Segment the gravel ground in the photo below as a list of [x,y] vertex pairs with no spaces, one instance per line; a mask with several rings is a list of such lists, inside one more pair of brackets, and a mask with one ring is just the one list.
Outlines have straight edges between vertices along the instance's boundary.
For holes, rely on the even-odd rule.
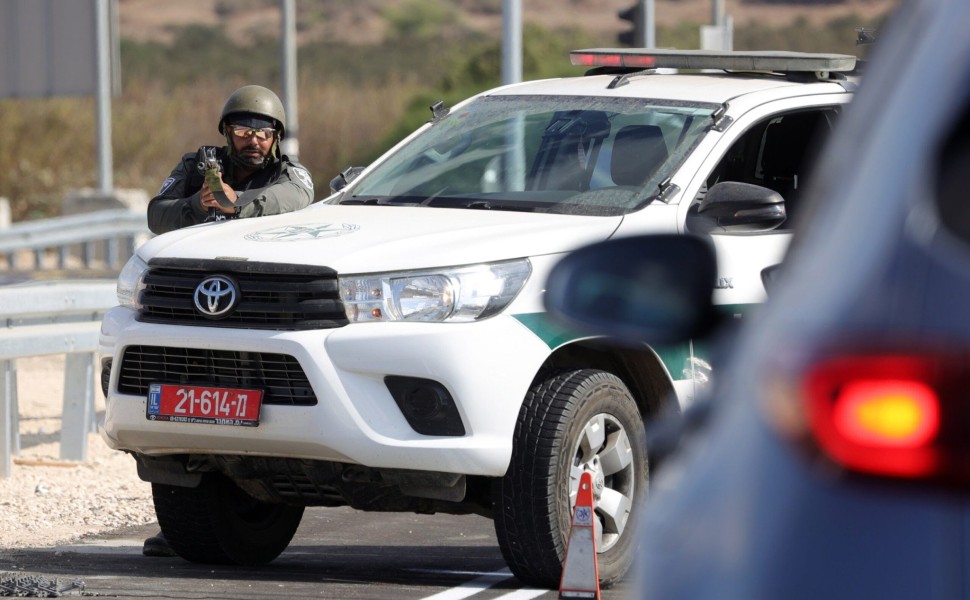
[[[131,525],[155,523],[150,486],[138,478],[134,460],[126,454],[109,449],[97,433],[89,433],[87,457],[82,463],[60,459],[60,436],[63,390],[63,356],[18,359],[17,368],[21,451],[14,458],[11,478],[0,478],[0,550],[57,546],[77,540],[82,537]],[[104,401],[98,390],[96,407],[99,418],[103,417]]]

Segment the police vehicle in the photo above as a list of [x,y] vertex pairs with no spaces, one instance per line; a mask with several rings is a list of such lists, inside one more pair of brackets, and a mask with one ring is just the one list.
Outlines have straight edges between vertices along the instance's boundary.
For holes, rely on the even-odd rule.
[[[152,484],[158,522],[171,547],[183,558],[199,562],[265,564],[285,550],[307,506],[346,506],[363,510],[484,515],[493,519],[499,545],[513,573],[529,584],[554,587],[559,583],[573,501],[582,472],[594,476],[598,573],[605,587],[626,574],[635,550],[637,509],[649,492],[645,423],[688,404],[709,375],[705,358],[692,344],[619,349],[558,326],[545,313],[542,300],[547,272],[569,251],[592,242],[650,232],[696,232],[711,236],[720,259],[715,302],[738,316],[765,298],[761,271],[783,260],[810,160],[854,93],[856,59],[828,54],[591,49],[571,52],[572,64],[588,68],[583,76],[514,84],[487,91],[451,107],[432,106],[432,119],[365,169],[345,172],[342,189],[305,210],[283,215],[196,226],[158,236],[139,248],[118,279],[119,306],[106,313],[101,333],[102,383],[107,400],[102,436],[109,446],[133,455],[141,478]],[[642,293],[664,295],[662,280]]]

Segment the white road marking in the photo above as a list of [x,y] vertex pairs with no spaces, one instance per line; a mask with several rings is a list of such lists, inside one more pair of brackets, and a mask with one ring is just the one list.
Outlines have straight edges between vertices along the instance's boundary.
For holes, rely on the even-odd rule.
[[507,569],[485,574],[461,585],[427,597],[422,600],[461,600],[469,597],[488,589],[498,583],[512,577],[511,572]]
[[554,591],[545,589],[527,588],[523,588],[498,597],[493,600],[530,600],[551,592],[552,593],[558,593]]
[[[421,600],[463,600],[486,590],[501,582],[513,577],[509,569],[505,569],[484,574],[457,587],[426,597]],[[494,598],[496,600],[530,600],[546,594],[551,590],[530,588],[522,588]],[[458,573],[475,574],[475,573],[452,571],[432,571],[436,573],[448,573],[453,574]]]

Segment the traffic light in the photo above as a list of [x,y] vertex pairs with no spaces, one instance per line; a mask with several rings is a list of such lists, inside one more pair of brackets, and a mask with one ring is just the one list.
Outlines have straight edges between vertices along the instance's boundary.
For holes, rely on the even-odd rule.
[[644,47],[645,43],[645,8],[642,0],[637,0],[631,7],[618,11],[618,15],[620,19],[631,22],[632,29],[619,33],[617,39],[620,44],[632,47]]

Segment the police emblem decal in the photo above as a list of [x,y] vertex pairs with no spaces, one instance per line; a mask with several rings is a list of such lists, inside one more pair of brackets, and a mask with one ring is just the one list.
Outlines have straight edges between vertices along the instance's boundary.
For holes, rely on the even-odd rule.
[[250,241],[271,241],[275,242],[286,241],[304,241],[341,236],[355,232],[359,229],[359,225],[344,223],[339,224],[333,223],[310,223],[299,225],[288,225],[246,234],[244,238]]

